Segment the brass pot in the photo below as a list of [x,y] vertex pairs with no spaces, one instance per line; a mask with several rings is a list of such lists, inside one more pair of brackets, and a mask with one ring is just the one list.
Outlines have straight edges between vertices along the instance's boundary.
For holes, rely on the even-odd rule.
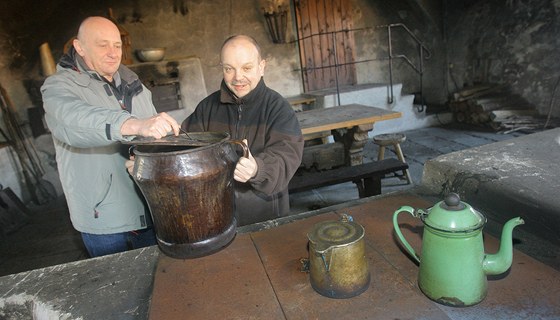
[[365,251],[364,234],[364,228],[359,224],[352,221],[345,215],[341,221],[324,221],[316,224],[308,234],[309,244],[309,260],[310,282],[315,291],[326,297],[335,298],[349,298],[359,295],[369,287],[370,275]]

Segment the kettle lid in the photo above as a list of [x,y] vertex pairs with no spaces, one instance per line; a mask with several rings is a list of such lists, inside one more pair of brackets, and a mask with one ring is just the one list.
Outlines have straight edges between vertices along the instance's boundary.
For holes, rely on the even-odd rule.
[[364,234],[364,228],[359,224],[352,221],[343,220],[341,221],[332,220],[320,222],[314,225],[310,232],[308,234],[309,241],[313,243],[317,251],[322,252],[326,251],[333,247],[339,247],[352,244],[363,238]]
[[438,203],[430,209],[428,215],[423,217],[423,220],[426,225],[434,229],[447,232],[460,232],[465,233],[474,231],[482,228],[486,222],[486,218],[479,212],[464,202],[462,202],[458,194],[454,193],[451,193],[446,196],[444,200]]

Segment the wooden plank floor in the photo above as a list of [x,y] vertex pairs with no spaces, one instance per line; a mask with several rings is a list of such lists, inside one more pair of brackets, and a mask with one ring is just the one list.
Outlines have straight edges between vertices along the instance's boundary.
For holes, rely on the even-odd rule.
[[[513,265],[509,273],[489,279],[488,297],[478,305],[465,308],[452,308],[435,303],[422,294],[416,283],[418,266],[403,253],[393,236],[392,215],[401,205],[425,208],[431,205],[415,195],[400,194],[378,198],[352,207],[347,207],[266,230],[239,235],[229,247],[213,255],[193,260],[177,260],[161,255],[154,279],[154,287],[150,309],[150,319],[183,319],[186,315],[194,319],[442,319],[501,319],[556,318],[560,316],[560,273],[518,251],[514,251]],[[338,220],[342,213],[351,214],[365,229],[366,250],[371,276],[371,285],[363,294],[349,299],[333,299],[322,296],[313,290],[309,281],[309,275],[300,271],[300,259],[307,257],[307,234],[316,222],[327,220]],[[402,231],[413,247],[420,251],[422,226],[420,221],[402,213],[399,218]],[[498,246],[498,240],[489,236],[485,236],[486,253],[494,253]]]

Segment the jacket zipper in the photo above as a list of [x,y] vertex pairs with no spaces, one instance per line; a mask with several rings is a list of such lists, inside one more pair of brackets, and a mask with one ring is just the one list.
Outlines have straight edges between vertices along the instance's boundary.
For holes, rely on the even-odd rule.
[[236,125],[236,137],[234,138],[239,139],[240,137],[240,131],[239,133],[240,128],[240,124],[242,116],[242,104],[238,105],[238,117]]

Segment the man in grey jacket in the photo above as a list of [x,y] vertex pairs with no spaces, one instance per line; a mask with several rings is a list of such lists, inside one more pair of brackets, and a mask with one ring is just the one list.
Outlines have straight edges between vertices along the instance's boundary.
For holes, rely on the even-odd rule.
[[164,113],[157,114],[148,89],[142,85],[136,74],[121,64],[122,44],[119,30],[114,23],[104,17],[89,17],[82,22],[72,48],[61,58],[55,74],[47,78],[41,89],[45,112],[45,120],[53,136],[59,173],[74,228],[79,231],[90,256],[99,256],[155,244],[155,236],[152,229],[148,210],[141,194],[124,166],[128,156],[128,147],[120,143],[139,135],[158,139],[172,132],[179,135],[179,124],[170,116]]

